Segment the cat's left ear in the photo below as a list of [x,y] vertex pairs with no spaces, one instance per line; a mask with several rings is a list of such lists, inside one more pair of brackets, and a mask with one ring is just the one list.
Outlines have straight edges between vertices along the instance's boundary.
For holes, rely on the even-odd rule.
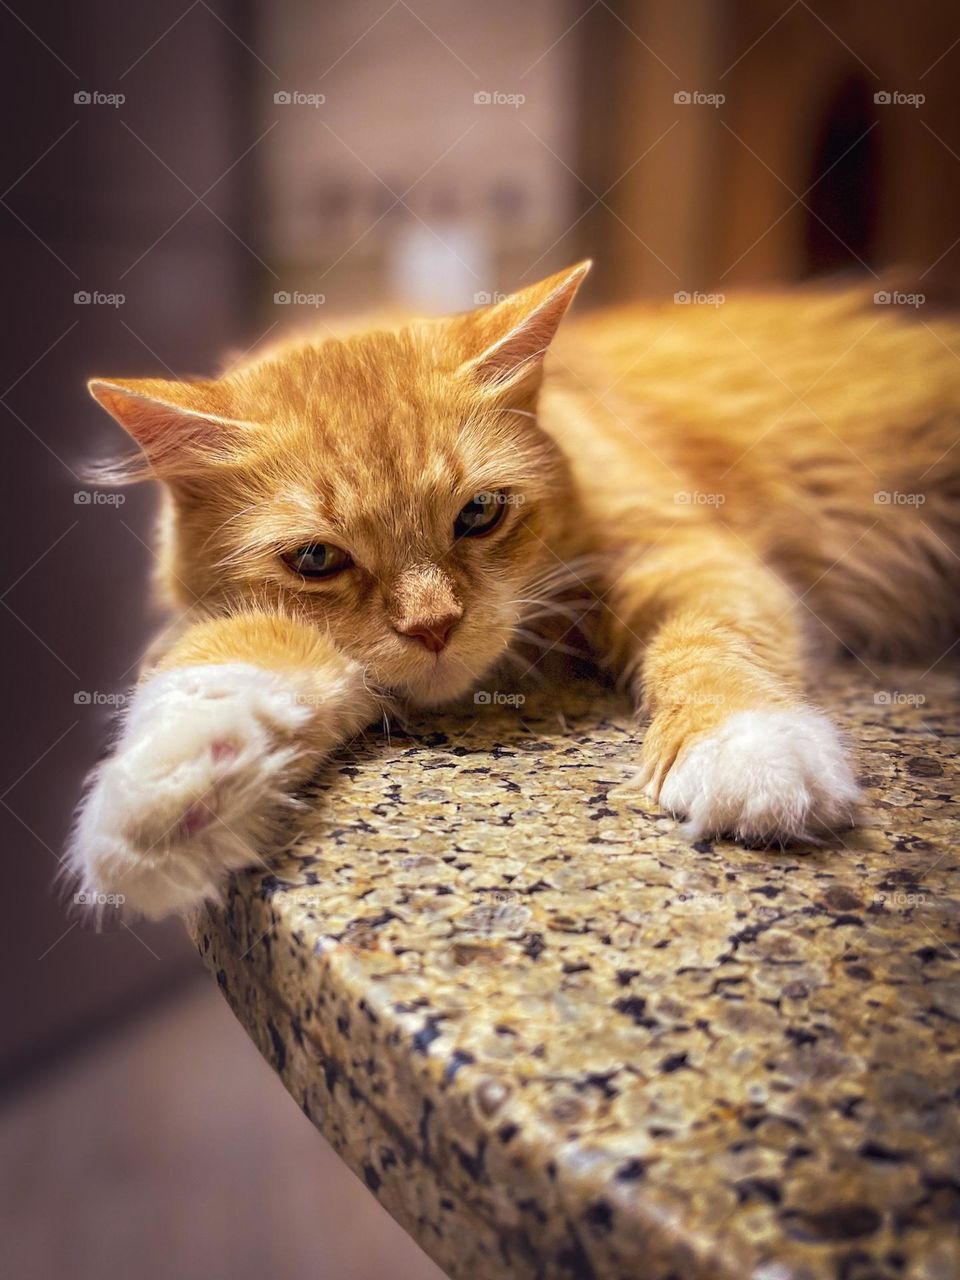
[[588,260],[545,279],[469,317],[474,323],[473,342],[484,344],[480,354],[466,361],[460,372],[482,387],[496,393],[527,391],[535,391],[541,378],[543,358],[592,263]]

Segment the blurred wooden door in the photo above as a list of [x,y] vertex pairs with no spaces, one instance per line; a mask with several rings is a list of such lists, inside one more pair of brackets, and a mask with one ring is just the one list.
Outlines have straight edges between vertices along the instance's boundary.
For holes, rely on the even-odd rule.
[[879,264],[908,264],[929,283],[960,284],[960,120],[955,109],[955,83],[960,57],[960,11],[937,0],[852,0],[840,6],[819,1],[772,7],[764,0],[672,4],[667,0],[614,0],[612,17],[601,5],[583,25],[583,162],[595,190],[609,193],[586,216],[584,239],[594,246],[610,297],[791,280],[838,269],[865,272]]

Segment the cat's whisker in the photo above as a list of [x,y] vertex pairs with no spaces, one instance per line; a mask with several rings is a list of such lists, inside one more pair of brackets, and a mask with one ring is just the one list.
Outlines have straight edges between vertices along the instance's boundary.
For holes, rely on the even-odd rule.
[[599,573],[604,569],[607,563],[607,557],[594,553],[576,557],[569,561],[562,562],[547,569],[538,579],[534,579],[534,585],[539,585],[543,582],[562,581],[567,582],[582,581]]
[[542,573],[532,578],[526,587],[531,594],[546,593],[567,585],[577,583],[582,586],[602,570],[607,563],[607,557],[597,554],[588,554],[574,558],[568,562],[563,562],[550,566]]
[[551,616],[563,616],[578,624],[595,602],[587,597],[576,600],[550,601],[551,600],[519,598],[511,601],[511,605],[527,605],[532,607],[529,611],[522,614],[523,621],[528,622]]
[[582,651],[559,641],[553,641],[526,628],[518,627],[514,631],[515,636],[525,642],[548,651],[553,651],[573,657],[583,657]]
[[501,656],[502,660],[514,663],[521,669],[522,678],[531,677],[539,684],[544,684],[544,675],[524,657],[512,649],[507,649]]

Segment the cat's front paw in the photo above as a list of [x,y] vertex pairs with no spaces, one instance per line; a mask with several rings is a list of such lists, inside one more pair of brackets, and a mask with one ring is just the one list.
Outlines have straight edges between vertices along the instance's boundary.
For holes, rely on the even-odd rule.
[[820,835],[850,826],[854,818],[859,791],[840,734],[825,715],[813,709],[750,709],[730,715],[716,726],[682,744],[673,762],[650,790],[664,809],[685,821],[684,831],[691,839],[725,834],[749,842],[783,843],[815,839]]
[[305,696],[285,677],[246,663],[175,668],[151,679],[136,693],[114,755],[95,773],[78,820],[69,854],[69,868],[89,902],[102,894],[113,895],[136,913],[155,918],[216,898],[229,871],[255,862],[279,806],[288,795],[292,768],[297,757],[293,736],[311,715]]

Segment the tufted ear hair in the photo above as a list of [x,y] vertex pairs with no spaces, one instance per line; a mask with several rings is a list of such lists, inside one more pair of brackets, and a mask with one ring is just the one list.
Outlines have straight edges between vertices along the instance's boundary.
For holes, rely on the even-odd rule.
[[109,483],[126,483],[150,477],[166,480],[193,474],[207,465],[229,459],[231,445],[238,441],[241,432],[255,426],[230,417],[228,397],[223,384],[216,381],[184,381],[153,379],[93,379],[87,384],[90,393],[124,429],[139,446],[142,453],[99,469],[98,478]]
[[483,388],[498,392],[530,388],[535,389],[539,384],[544,356],[591,265],[589,259],[541,281],[467,317],[473,322],[473,342],[481,346],[481,351],[462,366],[461,372]]

